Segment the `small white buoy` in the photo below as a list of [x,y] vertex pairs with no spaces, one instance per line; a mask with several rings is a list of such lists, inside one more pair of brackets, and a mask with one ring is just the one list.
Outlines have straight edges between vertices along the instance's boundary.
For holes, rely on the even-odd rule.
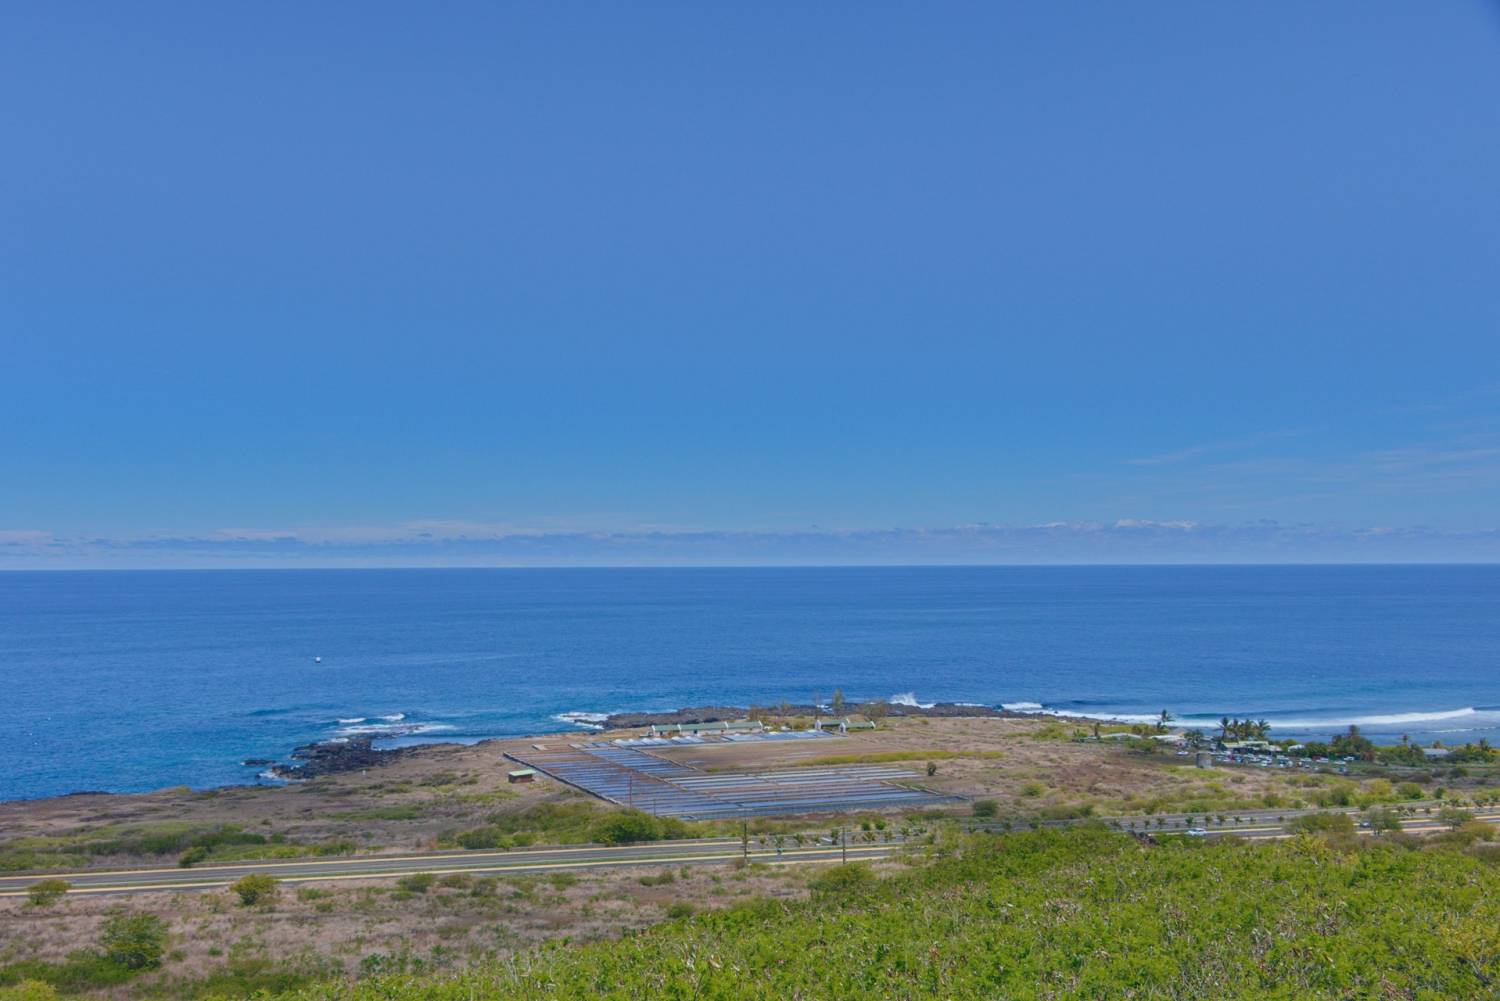
[[316,664],[317,663],[321,663],[322,658],[320,657],[322,656],[315,656],[314,660]]

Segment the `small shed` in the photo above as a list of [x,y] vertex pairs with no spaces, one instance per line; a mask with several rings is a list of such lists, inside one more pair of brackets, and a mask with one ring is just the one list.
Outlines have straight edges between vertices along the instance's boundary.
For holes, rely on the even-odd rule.
[[512,770],[507,772],[507,781],[512,784],[521,783],[529,783],[534,782],[537,774],[536,769],[526,768]]

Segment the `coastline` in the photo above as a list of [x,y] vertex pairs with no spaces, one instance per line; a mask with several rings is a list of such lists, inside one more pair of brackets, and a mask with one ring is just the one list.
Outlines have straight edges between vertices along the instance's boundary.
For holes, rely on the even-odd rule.
[[[919,702],[910,692],[885,700],[850,702],[834,712],[831,706],[788,702],[735,705],[716,703],[663,710],[558,713],[552,719],[571,728],[564,730],[533,729],[527,732],[458,737],[437,736],[446,726],[402,723],[405,713],[381,717],[389,724],[345,727],[333,736],[303,742],[279,757],[249,757],[240,759],[241,766],[257,768],[256,780],[164,786],[153,789],[85,789],[0,800],[0,804],[41,802],[72,797],[144,795],[170,788],[190,788],[199,792],[276,787],[324,776],[382,767],[447,749],[549,739],[576,740],[608,732],[644,730],[649,727],[727,722],[759,714],[806,719],[869,715],[893,719],[982,719],[1053,722],[1079,727],[1152,725],[1158,717],[1141,714],[1072,713],[1029,702],[990,705],[968,702]],[[1321,731],[1321,740],[1348,727],[1330,719],[1326,728],[1273,728],[1272,739],[1289,734],[1300,737]],[[1169,725],[1178,730],[1199,730],[1212,737],[1219,727],[1213,720],[1173,717]],[[1379,721],[1418,720],[1485,711],[1470,709],[1449,713],[1415,713],[1376,717]],[[1394,733],[1377,731],[1367,734],[1376,746],[1391,747],[1401,742]],[[342,723],[366,723],[362,720],[338,720]],[[1464,746],[1466,739],[1446,746]]]

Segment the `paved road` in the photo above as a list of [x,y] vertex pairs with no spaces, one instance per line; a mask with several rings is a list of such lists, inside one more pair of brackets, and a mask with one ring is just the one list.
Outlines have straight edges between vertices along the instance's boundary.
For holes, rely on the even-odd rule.
[[[134,893],[167,890],[208,890],[222,888],[247,874],[265,873],[287,883],[322,882],[396,876],[415,873],[519,874],[567,870],[575,871],[639,865],[725,865],[742,856],[739,839],[712,839],[617,847],[583,846],[516,851],[476,851],[339,857],[322,859],[266,860],[185,868],[174,867],[79,871],[0,877],[0,897],[23,895],[27,887],[43,878],[61,878],[72,884],[72,893]],[[785,846],[782,855],[753,843],[748,857],[754,862],[785,864],[838,861],[845,856],[837,845]],[[851,860],[881,858],[900,848],[899,841],[888,844],[849,844],[846,856]]]
[[[286,883],[320,882],[391,877],[414,873],[522,874],[555,871],[581,871],[645,865],[727,865],[743,854],[739,839],[699,839],[629,846],[574,846],[515,851],[475,851],[356,856],[317,859],[263,860],[186,868],[173,867],[96,870],[0,877],[0,897],[20,896],[40,878],[67,879],[74,893],[123,894],[169,890],[192,891],[220,889],[247,874],[266,873]],[[786,846],[781,854],[752,843],[750,861],[779,865],[878,859],[901,849],[900,838],[889,843],[849,844],[846,855],[837,845]],[[1242,824],[1208,828],[1209,838],[1234,836],[1253,840],[1289,838],[1281,822],[1271,816]],[[1404,820],[1405,832],[1434,833],[1446,827],[1434,817],[1422,815]],[[1477,819],[1500,825],[1500,810],[1474,810]],[[1181,816],[1177,827],[1150,828],[1151,834],[1182,834]]]
[[[1228,826],[1208,829],[1208,837],[1239,837],[1251,840],[1276,839],[1289,837],[1282,824],[1274,823],[1268,825],[1255,825]],[[1425,817],[1417,818],[1403,818],[1403,833],[1436,833],[1449,829],[1447,825],[1436,819]],[[1474,811],[1475,818],[1493,824],[1500,825],[1500,812],[1486,811]],[[1182,829],[1176,830],[1152,831],[1151,834],[1182,834]],[[1358,834],[1367,836],[1373,834],[1368,829],[1357,829]]]

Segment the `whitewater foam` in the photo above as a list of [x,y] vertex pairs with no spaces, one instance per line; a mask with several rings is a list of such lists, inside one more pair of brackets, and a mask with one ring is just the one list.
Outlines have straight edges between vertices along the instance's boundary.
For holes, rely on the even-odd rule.
[[[1274,731],[1287,732],[1326,731],[1332,733],[1353,726],[1372,729],[1389,728],[1422,728],[1422,724],[1445,722],[1467,723],[1471,725],[1446,728],[1431,732],[1458,733],[1500,725],[1500,709],[1464,707],[1444,710],[1362,714],[1352,711],[1346,715],[1331,713],[1305,717],[1290,713],[1281,716],[1274,712],[1249,714],[1258,720],[1264,719]],[[1115,712],[1105,710],[1056,708],[1033,702],[1001,703],[1003,709],[1030,715],[1068,717],[1129,724],[1157,724],[1161,713]],[[1175,716],[1171,722],[1175,728],[1218,730],[1221,716],[1242,717],[1244,712],[1217,713],[1193,712]]]
[[554,714],[551,718],[558,721],[590,729],[599,730],[605,729],[603,725],[609,714],[604,713],[581,711],[571,711]]
[[1464,721],[1478,724],[1500,722],[1500,712],[1484,712],[1472,706],[1456,709],[1353,716],[1340,718],[1314,719],[1270,716],[1266,717],[1273,727],[1292,729],[1341,728],[1351,725],[1364,727],[1403,726],[1426,723]]
[[917,708],[932,708],[937,703],[922,703],[917,700],[914,692],[908,692],[895,694],[888,697],[885,701],[891,705],[899,705]]

